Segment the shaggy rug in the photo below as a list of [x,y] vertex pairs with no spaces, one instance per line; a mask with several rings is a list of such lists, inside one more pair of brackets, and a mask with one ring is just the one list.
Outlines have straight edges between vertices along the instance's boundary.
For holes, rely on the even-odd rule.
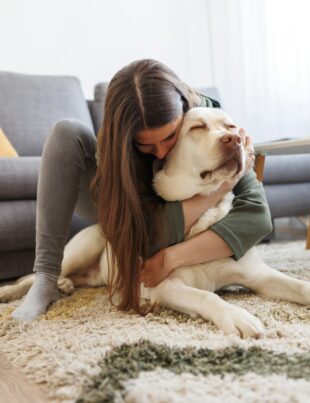
[[[266,334],[259,340],[243,340],[236,336],[225,336],[210,323],[199,318],[195,319],[162,307],[143,318],[135,314],[119,312],[108,303],[105,288],[80,288],[72,296],[63,298],[52,305],[47,314],[32,323],[15,322],[10,315],[20,301],[0,305],[0,350],[30,379],[48,388],[50,402],[125,402],[129,403],[172,402],[309,402],[310,390],[310,307],[285,302],[262,300],[243,288],[234,287],[218,293],[226,300],[247,309],[261,319],[266,327]],[[272,266],[295,277],[310,280],[310,252],[304,249],[304,242],[296,242],[260,245],[259,249],[266,262]]]

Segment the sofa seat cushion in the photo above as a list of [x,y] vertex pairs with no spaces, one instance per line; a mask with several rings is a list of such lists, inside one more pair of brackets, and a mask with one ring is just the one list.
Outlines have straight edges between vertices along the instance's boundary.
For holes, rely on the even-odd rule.
[[20,200],[18,201],[0,201],[0,251],[7,251],[21,249],[26,249],[34,247],[35,243],[35,228],[36,206],[36,200]]
[[[9,251],[29,249],[35,247],[36,225],[36,200],[17,200],[15,201],[0,201],[0,252],[5,251]],[[92,223],[82,217],[76,212],[74,212],[68,235],[68,241],[74,234]]]
[[296,154],[294,155],[284,155],[266,156],[264,174],[263,183],[267,185],[268,184],[284,184],[303,183],[310,182],[310,154]]
[[14,279],[21,276],[29,274],[33,272],[33,266],[35,255],[35,249],[33,248],[31,249],[19,250],[0,252],[0,281],[6,280],[6,281]]
[[277,184],[264,185],[264,188],[266,195],[272,218],[285,217],[309,215],[310,197],[310,182],[306,183],[296,183],[288,185],[283,183]]
[[36,199],[36,195],[39,171],[41,157],[26,157],[14,158],[4,157],[0,159],[0,200],[13,200]]

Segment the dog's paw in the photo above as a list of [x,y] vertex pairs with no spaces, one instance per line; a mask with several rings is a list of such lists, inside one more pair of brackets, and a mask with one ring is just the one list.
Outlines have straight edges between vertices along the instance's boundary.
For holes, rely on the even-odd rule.
[[197,221],[191,228],[186,238],[186,239],[190,239],[193,237],[206,230],[211,226],[218,221],[223,217],[222,213],[220,209],[216,207],[209,209],[201,215]]
[[222,215],[227,215],[230,210],[231,210],[234,197],[234,194],[231,192],[227,192],[222,199],[218,204],[218,208],[222,211]]
[[20,294],[16,292],[17,289],[15,285],[8,285],[0,288],[0,301],[1,303],[5,303],[20,299]]
[[310,282],[308,281],[303,281],[301,287],[301,289],[299,295],[300,303],[304,305],[310,305]]
[[203,221],[198,221],[190,230],[186,237],[186,239],[190,239],[199,234],[207,229],[206,226]]
[[71,279],[67,278],[61,278],[63,279],[59,279],[57,283],[58,288],[62,293],[66,295],[70,295],[74,292],[75,288],[73,283]]
[[242,338],[257,338],[261,337],[264,333],[264,327],[261,321],[256,317],[247,311],[245,309],[228,304],[213,320],[214,322],[226,335],[233,334],[239,335]]

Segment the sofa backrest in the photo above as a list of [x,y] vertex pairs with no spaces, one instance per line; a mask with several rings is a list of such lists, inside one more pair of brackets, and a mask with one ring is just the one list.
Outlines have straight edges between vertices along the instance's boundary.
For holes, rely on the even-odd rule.
[[76,77],[66,76],[29,75],[25,74],[6,72],[0,72],[0,126],[8,137],[20,156],[41,156],[45,140],[51,129],[58,120],[69,118],[74,118],[82,120],[89,127],[94,130],[92,121],[88,107],[81,88],[80,82]]
[[101,82],[96,85],[94,91],[94,100],[88,100],[88,105],[92,118],[95,134],[97,135],[98,132],[102,124],[104,112],[104,103],[106,95],[108,84],[107,82]]

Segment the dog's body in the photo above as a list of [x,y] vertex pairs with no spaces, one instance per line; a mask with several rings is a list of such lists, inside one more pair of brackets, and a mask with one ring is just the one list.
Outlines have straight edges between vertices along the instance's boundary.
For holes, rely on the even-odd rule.
[[[242,285],[252,290],[262,297],[281,299],[302,304],[310,304],[310,283],[289,277],[267,266],[261,259],[256,249],[252,247],[240,260],[236,261],[230,257],[189,267],[177,268],[163,281],[154,288],[146,288],[141,284],[141,297],[151,300],[194,317],[199,315],[214,322],[226,334],[237,334],[243,337],[259,337],[265,330],[260,320],[242,308],[229,304],[218,296],[215,291],[232,284]],[[227,115],[219,109],[195,108],[186,113],[177,144],[169,155],[163,169],[154,175],[154,186],[157,193],[167,200],[183,200],[199,193],[208,195],[218,189],[224,180],[243,171],[246,158],[242,142],[238,133],[238,129]],[[69,241],[65,248],[60,277],[58,281],[59,288],[66,294],[72,293],[75,286],[105,286],[108,281],[107,249],[105,240],[97,224],[84,229]],[[217,206],[205,212],[191,229],[186,238],[193,237],[224,217],[232,207],[233,194],[228,192]],[[0,292],[0,301],[4,302],[22,297],[29,290],[35,275],[29,275],[19,280],[15,285],[1,287]]]

